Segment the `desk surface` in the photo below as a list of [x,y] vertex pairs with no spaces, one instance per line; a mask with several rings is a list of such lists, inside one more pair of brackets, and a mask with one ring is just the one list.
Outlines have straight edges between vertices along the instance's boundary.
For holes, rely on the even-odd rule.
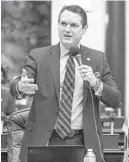
[[[115,150],[111,149],[104,149],[104,154],[108,154],[112,153],[113,154],[123,154],[124,152],[124,151],[113,149]],[[3,153],[7,152],[7,149],[1,149],[2,154]]]

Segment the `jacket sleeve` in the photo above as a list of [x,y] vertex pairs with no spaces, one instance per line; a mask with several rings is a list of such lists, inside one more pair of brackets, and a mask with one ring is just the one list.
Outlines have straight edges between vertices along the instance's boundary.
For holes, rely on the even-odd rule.
[[120,104],[121,99],[121,95],[119,90],[118,89],[113,77],[111,73],[111,71],[109,67],[107,59],[105,55],[103,55],[103,70],[102,75],[103,89],[101,99],[101,101],[107,105],[108,106],[115,108]]
[[[36,77],[36,68],[37,70],[36,58],[34,50],[33,49],[30,53],[26,63],[24,66],[25,70],[26,68],[28,78],[33,78],[35,83]],[[17,98],[15,99],[21,99],[25,97],[26,95],[26,94],[18,92],[17,87],[19,80],[20,82],[21,76],[18,76],[11,80],[10,85],[10,92],[12,95],[13,96]]]

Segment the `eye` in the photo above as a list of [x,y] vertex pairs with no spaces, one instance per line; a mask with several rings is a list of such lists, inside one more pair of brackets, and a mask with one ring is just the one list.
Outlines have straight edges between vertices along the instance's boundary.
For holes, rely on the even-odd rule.
[[66,26],[68,24],[65,22],[61,22],[59,23],[63,26]]
[[72,26],[70,27],[78,27],[78,25],[74,23],[70,25]]

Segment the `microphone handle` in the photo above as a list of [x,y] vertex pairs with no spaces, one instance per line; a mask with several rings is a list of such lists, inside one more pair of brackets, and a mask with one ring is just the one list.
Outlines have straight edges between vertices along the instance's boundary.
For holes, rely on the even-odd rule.
[[82,64],[82,61],[81,54],[76,55],[75,57],[77,61],[79,66],[83,65]]
[[78,63],[79,67],[80,66],[83,64],[77,59],[76,59]]
[[[77,57],[76,59],[77,61],[79,66],[83,65],[82,64],[82,60],[81,62]],[[84,83],[85,84],[88,86],[90,85],[89,81],[85,80]]]

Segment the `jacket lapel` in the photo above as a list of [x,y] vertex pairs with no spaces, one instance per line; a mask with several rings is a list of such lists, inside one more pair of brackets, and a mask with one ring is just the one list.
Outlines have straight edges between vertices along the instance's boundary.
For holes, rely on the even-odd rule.
[[55,87],[56,94],[58,102],[59,102],[60,98],[60,48],[59,43],[56,45],[52,46],[50,53],[50,58],[49,56],[50,60],[50,64],[52,72],[52,75]]
[[86,47],[81,45],[80,49],[81,51],[82,59],[82,63],[89,66],[92,66],[92,61],[91,63],[92,59],[91,61],[90,50]]

